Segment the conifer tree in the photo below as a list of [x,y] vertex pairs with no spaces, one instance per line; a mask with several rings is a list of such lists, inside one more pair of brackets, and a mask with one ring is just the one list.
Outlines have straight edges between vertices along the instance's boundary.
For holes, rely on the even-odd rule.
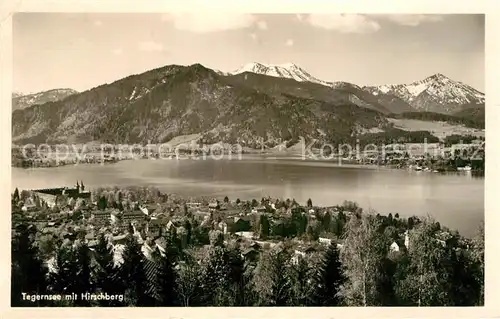
[[245,278],[245,263],[240,251],[239,247],[229,247],[227,248],[229,271],[229,278],[230,284],[232,288],[233,294],[233,306],[246,306],[248,301],[245,297],[245,294],[247,290],[247,278]]
[[11,239],[12,258],[11,283],[11,302],[12,306],[39,306],[42,302],[29,302],[23,301],[22,293],[33,294],[42,294],[46,292],[47,283],[45,278],[47,270],[44,266],[42,260],[39,259],[37,247],[34,244],[34,236],[36,232],[36,228],[32,226],[20,225],[17,228]]
[[19,191],[17,187],[16,187],[14,192],[13,195],[13,204],[15,205],[19,202],[20,198]]
[[346,304],[350,306],[373,306],[380,305],[381,292],[379,287],[381,270],[381,265],[388,252],[388,248],[383,240],[382,236],[378,233],[379,225],[378,221],[372,216],[362,215],[358,217],[354,216],[350,218],[346,228],[346,235],[343,249],[341,255],[344,273],[346,280],[341,293]]
[[255,271],[254,282],[255,291],[259,297],[258,304],[262,306],[287,306],[291,296],[291,288],[288,276],[287,275],[287,268],[290,266],[291,254],[280,245],[264,253],[259,262]]
[[314,290],[312,300],[312,306],[341,306],[341,298],[339,294],[342,286],[345,280],[342,270],[342,265],[340,259],[340,254],[336,244],[332,243],[326,251],[313,278],[314,286]]
[[[49,288],[52,294],[68,295],[72,293],[76,290],[77,283],[76,279],[78,270],[76,255],[70,243],[65,243],[57,249],[55,257],[54,267],[52,272],[49,272]],[[55,304],[58,306],[73,306],[75,302],[63,299]]]
[[307,201],[307,207],[311,208],[313,206],[311,198],[310,197]]
[[312,270],[305,257],[299,256],[297,262],[288,268],[288,277],[290,281],[291,291],[291,296],[289,302],[289,306],[307,306],[311,303],[311,299],[313,291],[312,288],[313,288],[311,274]]
[[81,294],[90,293],[94,293],[94,286],[91,279],[91,259],[89,247],[84,243],[80,243],[74,248],[76,252],[74,252],[76,260],[75,267],[77,268],[74,280],[75,280],[75,283],[73,292],[76,293],[78,298],[74,301],[76,306],[88,306],[94,303],[90,301],[80,298]]
[[[104,234],[99,234],[94,256],[96,262],[93,271],[93,275],[97,292],[106,292],[109,294],[123,294],[125,289],[124,285],[124,281],[120,280],[118,270],[114,265],[113,251],[113,247],[108,241]],[[114,306],[123,305],[119,301],[109,300],[111,301],[102,300],[98,302],[100,306]]]
[[229,257],[225,248],[218,245],[216,246],[211,246],[208,251],[202,263],[202,288],[203,298],[202,303],[206,306],[230,306],[232,299],[230,293],[230,274],[231,270],[229,266]]
[[156,279],[157,291],[159,298],[159,306],[176,306],[177,304],[176,284],[177,278],[172,257],[167,255],[162,255],[160,251],[157,248],[154,253],[154,259],[158,266],[157,269]]
[[120,276],[125,284],[125,294],[124,298],[128,306],[143,306],[147,303],[146,288],[146,279],[144,270],[143,257],[141,247],[134,236],[129,234],[127,237],[124,249],[122,254],[124,262],[120,267]]

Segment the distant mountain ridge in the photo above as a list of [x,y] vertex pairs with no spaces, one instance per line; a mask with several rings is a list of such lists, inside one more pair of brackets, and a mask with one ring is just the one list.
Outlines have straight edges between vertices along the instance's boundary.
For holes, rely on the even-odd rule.
[[301,136],[331,143],[349,140],[374,128],[383,129],[388,127],[387,117],[397,114],[422,111],[441,113],[473,114],[477,119],[482,115],[481,110],[472,112],[466,110],[484,107],[484,94],[462,83],[453,81],[439,74],[408,85],[365,87],[346,82],[327,82],[318,79],[294,64],[270,65],[250,63],[229,74],[197,64],[187,66],[169,65],[125,78],[83,92],[51,90],[59,97],[42,104],[33,104],[14,110],[12,124],[13,143],[48,143],[100,141],[114,143],[163,143],[179,135],[199,134],[203,143],[219,142],[236,143],[246,146],[259,146],[259,141],[264,140],[271,146],[286,141],[296,141]]
[[270,76],[276,77],[287,78],[292,79],[299,82],[305,81],[325,85],[330,87],[332,83],[327,82],[314,77],[306,71],[300,67],[293,63],[286,63],[279,65],[270,65],[256,62],[252,62],[241,67],[233,72],[228,73],[234,75],[235,75],[247,72]]
[[468,106],[472,107],[485,104],[485,95],[472,87],[458,81],[454,81],[440,73],[438,73],[424,79],[407,84],[373,86],[369,86],[362,88],[376,96],[395,96],[406,102],[417,111],[424,111],[451,114]]
[[252,62],[241,67],[234,72],[226,73],[224,75],[235,75],[245,73],[252,73],[275,77],[292,79],[299,82],[309,82],[318,84],[333,88],[342,88],[349,87],[368,92],[374,96],[379,102],[382,105],[393,113],[398,113],[416,111],[423,111],[450,114],[462,109],[469,107],[475,107],[479,105],[484,105],[485,99],[484,93],[482,93],[468,85],[451,79],[439,73],[430,76],[422,80],[418,80],[408,84],[369,86],[360,87],[351,83],[339,81],[331,82],[322,80],[313,76],[302,68],[293,63],[288,63],[277,65],[264,64],[256,62]]
[[[336,141],[344,140],[366,129],[388,125],[382,112],[359,106],[343,98],[329,100],[318,98],[282,93],[283,89],[278,89],[274,92],[261,90],[229,76],[224,76],[199,64],[187,66],[170,65],[135,75],[70,96],[62,100],[13,111],[12,134],[14,143],[68,143],[98,141],[113,143],[162,143],[180,135],[201,134],[201,141],[205,144],[218,142],[239,143],[244,146],[259,147],[262,139],[271,147],[285,141],[297,141],[299,137]],[[266,77],[273,82],[275,87],[286,87],[285,79]]]
[[37,93],[25,94],[17,92],[13,92],[12,97],[12,111],[25,108],[34,105],[38,105],[43,104],[49,102],[54,102],[65,98],[71,95],[78,93],[76,90],[65,88],[59,89],[54,89]]

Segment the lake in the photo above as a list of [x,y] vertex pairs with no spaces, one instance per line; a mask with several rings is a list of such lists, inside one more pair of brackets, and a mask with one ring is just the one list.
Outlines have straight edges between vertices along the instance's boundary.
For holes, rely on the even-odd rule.
[[430,214],[443,225],[458,230],[464,235],[471,236],[484,219],[484,177],[474,177],[469,174],[441,174],[358,166],[324,162],[287,159],[267,159],[247,157],[241,160],[132,160],[103,165],[94,164],[71,165],[52,168],[38,168],[32,169],[12,168],[12,188],[27,189],[64,186],[72,187],[78,181],[82,180],[88,189],[101,186],[154,186],[167,193],[174,193],[184,196],[211,196],[247,199],[267,197],[289,198],[305,204],[308,198],[312,199],[314,205],[323,206],[341,204],[345,200],[355,201],[366,210],[372,209],[382,214],[395,213],[405,217]]

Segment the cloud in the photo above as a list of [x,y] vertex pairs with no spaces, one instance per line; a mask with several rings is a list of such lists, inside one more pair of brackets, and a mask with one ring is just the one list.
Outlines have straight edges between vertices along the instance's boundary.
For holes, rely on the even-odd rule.
[[361,14],[313,14],[307,15],[301,14],[297,14],[296,17],[300,22],[306,22],[312,25],[312,26],[329,30],[335,30],[344,33],[371,33],[380,30],[381,26],[377,21],[384,20],[396,24],[406,26],[417,26],[423,23],[436,22],[442,21],[444,17],[443,15],[435,14],[369,14],[365,15]]
[[292,39],[288,39],[285,43],[286,46],[293,46],[294,44],[294,40]]
[[115,49],[111,52],[116,55],[121,55],[123,52],[124,51],[120,48],[116,48],[118,49]]
[[98,27],[102,25],[102,22],[100,20],[96,20],[95,22],[94,20],[94,24],[93,22],[94,26],[98,26]]
[[370,33],[378,31],[380,29],[380,25],[375,21],[364,15],[358,14],[310,14],[302,20],[316,27],[331,30],[335,30],[342,33]]
[[139,50],[144,51],[150,52],[154,52],[163,51],[164,49],[163,45],[160,43],[152,41],[145,41],[139,43]]
[[373,16],[388,20],[392,22],[400,25],[409,26],[417,26],[423,23],[428,22],[438,22],[443,20],[445,18],[441,15],[435,14],[387,14],[383,15],[375,15]]
[[250,33],[249,35],[253,40],[257,40],[257,38],[258,38],[256,33]]
[[251,26],[256,22],[256,18],[250,14],[237,14],[225,12],[219,12],[216,14],[211,14],[198,12],[196,13],[184,13],[166,14],[162,16],[162,20],[173,24],[176,29],[198,33],[205,33],[236,29],[246,28]]
[[268,28],[267,23],[265,21],[261,20],[257,22],[257,27],[261,30],[267,30]]

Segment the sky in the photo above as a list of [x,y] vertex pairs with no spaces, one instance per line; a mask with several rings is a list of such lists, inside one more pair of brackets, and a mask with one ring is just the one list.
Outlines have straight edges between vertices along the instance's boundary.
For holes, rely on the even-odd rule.
[[246,14],[222,12],[218,14],[188,13],[163,14],[157,13],[15,13],[13,20],[13,52],[14,92],[31,93],[57,88],[69,88],[82,91],[155,68],[171,64],[187,65],[197,63],[229,73],[250,62],[272,64],[295,63],[316,77],[326,81],[345,81],[361,85],[399,84],[423,79],[436,73],[441,73],[456,81],[460,81],[484,92],[485,34],[484,15],[455,14],[435,15],[289,14]]

